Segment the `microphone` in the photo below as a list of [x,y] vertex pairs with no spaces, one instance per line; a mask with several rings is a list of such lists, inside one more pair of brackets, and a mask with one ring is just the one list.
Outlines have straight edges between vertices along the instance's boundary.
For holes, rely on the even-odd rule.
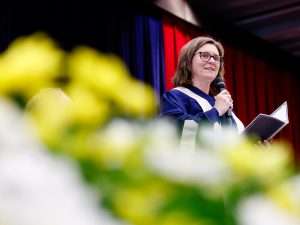
[[[224,81],[222,77],[221,76],[217,76],[214,81],[215,85],[217,88],[219,92],[220,92],[226,89],[226,86]],[[230,107],[226,113],[226,116],[228,119],[229,124],[231,125],[232,123],[232,111]]]

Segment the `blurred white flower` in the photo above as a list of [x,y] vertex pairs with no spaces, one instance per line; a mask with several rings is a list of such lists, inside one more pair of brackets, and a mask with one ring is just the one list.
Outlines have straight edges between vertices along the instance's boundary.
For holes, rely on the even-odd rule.
[[211,150],[218,151],[226,149],[235,149],[235,146],[244,141],[244,137],[242,136],[237,135],[237,134],[236,130],[229,127],[222,128],[222,130],[216,131],[218,130],[214,131],[213,130],[208,128],[209,127],[203,127],[198,130],[198,132],[197,137],[198,141],[201,145],[201,147],[209,148],[211,152]]
[[15,107],[2,100],[0,103],[0,139],[1,143],[0,154],[0,223],[7,225],[45,225],[50,224],[71,225],[98,225],[100,224],[113,225],[121,224],[100,208],[99,196],[85,185],[76,166],[70,161],[62,157],[55,157],[48,152],[37,142],[32,139],[25,131],[26,123],[21,115]]
[[[231,171],[226,160],[219,153],[209,150],[203,149],[180,149],[178,140],[179,141],[177,128],[175,126],[172,122],[165,119],[161,119],[154,122],[148,137],[149,138],[148,151],[146,151],[146,160],[154,170],[175,181],[192,184],[196,184],[200,186],[218,186],[226,183],[226,181],[232,176]],[[203,127],[202,131],[202,135],[209,135],[208,140],[212,139],[210,129]]]
[[39,144],[31,138],[28,132],[30,132],[29,125],[23,117],[21,112],[12,102],[2,98],[0,98],[0,125],[1,123],[0,130],[0,152],[6,150],[10,150],[10,151],[14,150],[19,151],[21,145],[22,149],[31,148]]
[[94,158],[97,159],[97,158],[109,168],[119,168],[123,165],[127,158],[136,148],[141,138],[142,132],[139,132],[139,127],[134,124],[122,119],[114,119],[105,127],[92,134],[89,143],[89,148],[94,154]]
[[293,198],[294,200],[298,202],[296,203],[298,203],[300,207],[300,175],[296,175],[296,177],[295,175],[291,181],[291,185],[293,186],[293,194],[292,192]]
[[122,119],[115,119],[105,128],[101,134],[103,138],[104,139],[109,141],[110,147],[111,145],[113,149],[114,148],[122,150],[130,150],[133,145],[139,140],[137,129],[138,128],[134,126],[134,124]]
[[178,139],[178,132],[176,126],[172,122],[167,119],[163,118],[164,119],[160,118],[153,121],[143,130],[147,136],[147,144],[144,146],[146,147],[148,151],[157,151],[169,149],[178,149],[179,144]]
[[170,149],[166,149],[163,151],[148,151],[147,155],[148,161],[153,169],[164,175],[169,178],[176,181],[185,182],[192,184],[198,184],[201,186],[211,185],[214,186],[220,185],[227,181],[231,175],[231,173],[226,161],[219,155],[213,153],[208,151],[186,151]]
[[269,199],[264,196],[260,195],[249,197],[241,201],[238,210],[238,220],[240,225],[271,225],[269,224],[276,225],[300,225],[300,221],[299,217],[295,217],[295,216],[283,210],[273,202]]

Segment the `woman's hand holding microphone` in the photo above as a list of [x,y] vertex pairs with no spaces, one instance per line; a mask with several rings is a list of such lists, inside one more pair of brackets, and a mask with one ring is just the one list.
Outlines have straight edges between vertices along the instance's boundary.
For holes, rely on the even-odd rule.
[[229,92],[225,89],[224,88],[219,94],[215,96],[215,103],[214,108],[216,108],[220,116],[224,115],[229,109],[233,109],[233,101]]

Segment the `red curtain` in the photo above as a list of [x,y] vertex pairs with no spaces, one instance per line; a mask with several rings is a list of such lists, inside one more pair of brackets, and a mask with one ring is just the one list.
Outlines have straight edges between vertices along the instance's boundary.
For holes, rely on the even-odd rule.
[[[295,159],[300,163],[300,145],[298,137],[300,130],[299,124],[300,106],[296,99],[296,84],[298,81],[293,77],[289,71],[278,68],[262,59],[243,52],[243,50],[235,48],[223,42],[225,50],[225,79],[227,87],[234,99],[234,110],[237,115],[246,126],[260,113],[270,114],[280,105],[287,100],[289,111],[289,117],[290,123],[273,139],[281,139],[288,140],[294,150]],[[179,51],[183,45],[193,38],[206,33],[203,30],[172,16],[165,16],[163,19],[163,25],[165,54],[166,90],[173,88],[171,81],[175,71],[177,63]]]
[[166,90],[170,90],[174,87],[171,81],[172,78],[176,69],[177,63],[178,58],[180,50],[183,46],[185,44],[190,40],[200,34],[199,30],[191,25],[184,22],[184,21],[173,18],[172,17],[164,16],[163,21],[164,42],[165,50],[165,63],[166,85]]

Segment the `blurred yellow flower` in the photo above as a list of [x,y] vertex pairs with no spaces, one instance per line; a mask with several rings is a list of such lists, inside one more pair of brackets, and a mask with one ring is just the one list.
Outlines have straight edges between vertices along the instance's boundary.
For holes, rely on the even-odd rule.
[[27,104],[27,114],[32,121],[34,122],[36,130],[41,139],[47,143],[51,145],[58,142],[63,135],[67,128],[70,122],[70,110],[71,100],[61,89],[57,88],[46,88],[37,93]]
[[67,86],[66,92],[70,97],[72,99],[72,103],[70,109],[70,120],[73,125],[82,125],[96,128],[100,126],[107,121],[109,117],[111,112],[110,110],[110,106],[109,102],[104,100],[103,98],[99,98],[93,91],[86,88],[78,83],[73,82],[73,83]]
[[109,99],[114,97],[115,92],[128,78],[130,76],[121,60],[115,56],[111,55],[104,55],[100,53],[94,49],[88,47],[82,46],[83,47],[78,47],[71,52],[68,58],[68,73],[72,80],[93,89],[99,94]]
[[117,107],[117,113],[124,114],[128,116],[138,117],[153,116],[155,111],[156,103],[155,95],[152,88],[145,84],[132,79],[123,62],[115,56],[111,55],[104,55],[91,48],[82,46],[75,49],[68,57],[68,72],[73,82],[83,86],[85,86],[101,98],[111,100]]
[[253,143],[247,140],[245,140],[233,149],[227,149],[224,154],[237,177],[236,178],[241,180],[246,179],[252,178],[264,184],[270,184],[281,181],[281,179],[285,178],[290,172],[290,166],[292,163],[291,158],[289,152],[289,146],[283,143],[274,143],[271,150],[266,148],[265,146],[261,146],[256,148],[253,147]]
[[113,202],[119,215],[128,220],[128,221],[132,221],[135,225],[155,225],[160,224],[159,215],[160,211],[164,205],[168,195],[168,187],[163,184],[153,180],[153,182],[147,183],[140,185],[136,184],[135,187],[127,188],[123,188],[116,192],[116,194],[113,199]]
[[132,79],[124,83],[117,91],[116,100],[119,110],[122,110],[129,115],[137,118],[152,117],[155,115],[156,111],[157,103],[155,94],[152,88],[149,86],[136,80]]
[[279,184],[275,186],[271,187],[267,194],[276,204],[289,213],[294,215],[298,217],[299,221],[300,219],[300,177],[298,176],[286,181]]
[[62,74],[62,65],[61,63],[64,56],[64,52],[56,46],[53,40],[43,33],[37,33],[28,37],[23,37],[16,39],[0,57],[0,94],[8,94],[16,92],[19,93],[23,93],[25,96],[30,97],[37,92],[40,88],[50,86],[54,78]]

